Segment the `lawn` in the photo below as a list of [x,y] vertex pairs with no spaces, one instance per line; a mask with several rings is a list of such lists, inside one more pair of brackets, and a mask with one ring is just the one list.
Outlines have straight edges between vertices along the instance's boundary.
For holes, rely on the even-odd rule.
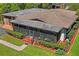
[[[0,56],[52,56],[53,55],[53,51],[52,53],[51,51],[39,48],[37,46],[29,45],[23,50],[18,52],[19,51],[17,51],[13,49],[8,47],[1,44],[0,45]],[[4,40],[13,44],[18,45],[18,46],[23,44],[24,43],[20,41],[15,38],[11,37],[13,36],[7,35],[3,35],[5,36],[1,36],[0,39]]]
[[79,33],[78,36],[77,36],[74,44],[72,48],[70,53],[68,54],[74,56],[79,56]]
[[77,3],[70,3],[65,5],[69,6],[69,10],[74,10],[75,12],[78,8],[79,10],[79,4]]
[[38,46],[28,45],[24,50],[17,52],[19,51],[17,51],[6,46],[0,44],[0,56],[52,56],[54,54],[48,50],[43,49],[36,47]]
[[19,40],[18,40],[15,38],[14,38],[11,36],[7,34],[7,35],[2,36],[1,35],[0,40],[4,40],[11,43],[19,46],[23,44],[25,44]]

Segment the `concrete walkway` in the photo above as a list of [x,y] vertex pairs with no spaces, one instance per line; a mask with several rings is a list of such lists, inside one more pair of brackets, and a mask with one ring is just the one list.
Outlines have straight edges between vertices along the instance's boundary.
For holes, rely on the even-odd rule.
[[0,44],[7,46],[18,51],[21,51],[26,47],[28,46],[24,44],[21,46],[17,46],[8,42],[4,41],[5,40],[0,40]]

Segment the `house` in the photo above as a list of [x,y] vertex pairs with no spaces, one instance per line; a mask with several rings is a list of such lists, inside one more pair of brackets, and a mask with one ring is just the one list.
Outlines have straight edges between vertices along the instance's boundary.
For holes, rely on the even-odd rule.
[[48,3],[52,5],[50,6],[55,9],[60,9],[58,8],[62,9],[65,9],[66,5],[67,4],[59,3]]
[[8,24],[8,25],[12,24],[14,32],[15,31],[17,31],[22,33],[26,35],[26,36],[33,37],[33,39],[36,39],[34,40],[39,39],[44,39],[45,40],[57,42],[59,40],[63,41],[66,37],[66,33],[69,31],[69,27],[70,29],[73,25],[77,17],[75,14],[77,14],[73,11],[62,9],[38,9],[40,8],[36,9],[32,8],[33,9],[27,9],[19,11],[12,12],[3,14],[4,22],[4,24]]

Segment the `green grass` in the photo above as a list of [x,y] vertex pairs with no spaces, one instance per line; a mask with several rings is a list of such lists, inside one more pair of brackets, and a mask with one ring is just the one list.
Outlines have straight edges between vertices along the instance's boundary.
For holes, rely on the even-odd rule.
[[3,35],[5,36],[1,36],[0,39],[0,40],[4,40],[11,43],[19,46],[23,44],[25,44],[19,40],[16,40],[18,39],[11,37],[13,36],[7,35]]
[[74,10],[74,11],[78,9],[79,9],[79,4],[77,3],[69,3],[71,4],[67,4],[67,7],[68,5],[70,10]]
[[69,6],[69,10],[71,10],[75,11],[78,16],[79,16],[79,3],[71,3],[66,5]]
[[22,34],[22,33],[10,30],[6,30],[9,34],[21,39],[22,37],[23,39],[24,34]]
[[24,50],[20,51],[19,52],[15,50],[0,44],[0,56],[52,56],[53,54],[53,52],[51,52],[48,50],[43,49],[39,48],[36,46],[28,45]]
[[74,44],[72,48],[70,53],[68,54],[74,56],[79,56],[79,33],[78,36],[77,36]]
[[[37,46],[29,45],[23,50],[18,52],[19,51],[17,51],[13,49],[8,47],[1,44],[0,45],[0,56],[50,56],[54,55],[52,51],[51,53],[51,51],[39,48]],[[16,45],[22,45],[24,43],[22,42],[21,42],[18,40],[14,38],[9,35],[5,35],[1,37],[0,38],[0,39],[4,40]]]

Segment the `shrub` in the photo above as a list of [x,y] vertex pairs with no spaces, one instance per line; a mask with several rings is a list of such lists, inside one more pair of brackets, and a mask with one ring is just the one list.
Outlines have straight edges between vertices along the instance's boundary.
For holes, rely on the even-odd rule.
[[45,46],[49,48],[53,47],[51,46],[53,45],[49,42],[44,41],[43,45],[44,43],[44,47]]
[[58,49],[59,47],[59,45],[57,43],[48,41],[41,40],[37,40],[38,43],[45,46],[49,48],[53,48]]
[[75,31],[72,27],[71,31],[67,34],[68,39],[71,40],[72,37],[75,32]]
[[65,51],[60,49],[57,49],[55,53],[57,55],[64,55],[65,53]]
[[65,52],[66,50],[67,52],[70,45],[70,42],[67,38],[66,43],[66,44],[64,48]]
[[24,35],[21,33],[9,30],[7,30],[6,29],[7,33],[20,39],[22,39]]
[[65,45],[66,44],[60,43],[58,44],[58,48],[63,49],[64,49]]

